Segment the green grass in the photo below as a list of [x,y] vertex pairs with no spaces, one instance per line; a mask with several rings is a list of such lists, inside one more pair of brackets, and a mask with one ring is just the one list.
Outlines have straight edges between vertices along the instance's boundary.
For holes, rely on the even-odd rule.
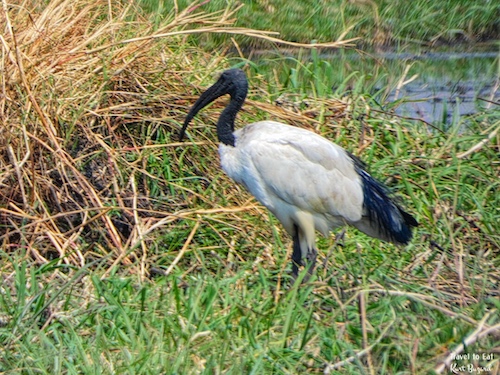
[[[6,43],[23,57],[25,81],[19,79],[19,65],[9,58],[1,61],[11,74],[5,77],[4,125],[2,129],[0,225],[0,374],[272,374],[323,373],[430,374],[450,352],[479,329],[495,328],[466,347],[464,353],[492,355],[473,364],[498,368],[500,211],[498,145],[499,112],[497,108],[455,120],[448,129],[438,129],[382,111],[373,94],[378,78],[347,71],[336,92],[328,91],[333,68],[317,56],[311,61],[283,66],[271,61],[272,68],[248,64],[251,92],[237,125],[263,119],[274,119],[315,130],[360,157],[369,165],[370,172],[393,189],[420,223],[411,244],[402,249],[368,237],[349,227],[343,238],[318,238],[319,260],[313,280],[302,285],[289,285],[291,241],[275,218],[223,174],[218,163],[215,122],[225,100],[219,101],[195,118],[187,142],[177,143],[177,132],[188,109],[202,89],[213,83],[212,73],[228,66],[248,63],[201,52],[176,35],[145,42],[116,43],[96,53],[64,53],[76,47],[92,48],[117,40],[150,35],[155,28],[132,9],[114,8],[109,16],[108,2],[82,2],[67,2],[54,17],[48,17],[38,26],[51,31],[52,39],[34,38],[23,11],[8,13],[17,36],[17,45],[7,34]],[[33,2],[29,16],[37,20],[43,6]],[[165,32],[178,31],[180,26],[157,23]],[[80,21],[66,34],[67,16]],[[184,29],[200,23],[177,19]],[[54,66],[53,48],[62,52]],[[272,104],[282,95],[281,109]],[[456,359],[456,365],[470,364]]]
[[[402,6],[398,2],[381,0],[367,1],[350,1],[338,0],[326,2],[320,1],[305,2],[297,1],[275,1],[271,2],[259,1],[231,1],[215,0],[204,2],[195,2],[183,0],[174,2],[179,9],[189,9],[190,6],[209,13],[244,4],[238,14],[235,25],[263,30],[277,31],[284,40],[310,43],[314,41],[325,42],[337,40],[342,34],[346,38],[360,38],[359,45],[394,45],[398,46],[411,45],[436,45],[460,42],[474,42],[498,39],[500,12],[500,6],[495,2],[482,1],[452,0],[438,2],[412,1]],[[172,13],[173,4],[169,1],[163,2],[155,0],[142,0],[141,4],[145,11],[164,16]],[[219,37],[212,35],[206,35],[202,38],[196,40],[209,48],[216,48],[228,41],[228,37]],[[243,46],[260,44],[258,40],[242,37],[235,37]]]
[[[255,257],[231,266],[222,260],[217,270],[206,270],[205,262],[197,264],[200,269],[194,272],[184,272],[188,259],[171,275],[158,277],[150,281],[141,281],[123,269],[117,275],[101,279],[99,269],[73,271],[67,277],[67,271],[53,264],[39,267],[10,258],[13,264],[21,264],[15,270],[16,280],[5,283],[0,308],[7,320],[0,333],[3,342],[1,368],[6,373],[110,373],[207,373],[223,371],[227,373],[275,373],[282,374],[302,372],[321,373],[326,363],[342,361],[363,347],[359,300],[362,292],[365,299],[368,343],[378,342],[369,354],[378,373],[404,373],[413,368],[419,373],[428,373],[449,345],[458,344],[457,338],[467,336],[473,329],[472,319],[480,320],[488,310],[498,308],[497,297],[491,295],[493,286],[486,276],[494,273],[497,266],[475,260],[476,254],[464,253],[466,291],[462,297],[454,292],[453,267],[445,266],[436,279],[437,289],[428,283],[435,271],[435,259],[442,256],[438,249],[428,248],[430,252],[424,260],[418,252],[429,245],[415,244],[405,251],[392,249],[357,235],[347,239],[328,261],[328,269],[319,268],[316,274],[324,279],[301,287],[277,289],[277,275],[282,271],[264,263],[255,265]],[[467,348],[471,352],[491,352],[497,343],[487,337],[480,345]],[[340,373],[358,373],[367,366],[361,360],[345,366]],[[280,267],[288,260],[281,254],[275,267]],[[448,250],[442,254],[447,261],[456,257]],[[192,251],[206,257],[203,250],[194,247]],[[493,324],[498,320],[493,312],[489,322]],[[273,251],[284,251],[273,246]]]

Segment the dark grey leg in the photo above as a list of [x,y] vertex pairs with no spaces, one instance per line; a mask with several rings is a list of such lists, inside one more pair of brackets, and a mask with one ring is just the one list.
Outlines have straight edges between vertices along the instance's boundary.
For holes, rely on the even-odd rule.
[[310,248],[307,255],[308,267],[308,273],[310,277],[313,273],[315,266],[317,258],[317,249],[313,248],[311,250]]
[[[296,225],[293,237],[292,267],[292,277],[294,281],[297,279],[299,271],[299,267],[305,265],[302,259],[302,254],[300,246],[299,235],[299,231]],[[317,251],[314,247],[308,250],[306,261],[307,261],[306,267],[308,267],[307,271],[307,275],[304,275],[303,282],[307,282],[313,274],[317,258]]]
[[298,227],[296,225],[294,229],[295,229],[293,237],[293,242],[292,263],[292,278],[295,280],[298,276],[299,271],[299,267],[303,264],[302,261],[302,256],[300,246],[298,231]]

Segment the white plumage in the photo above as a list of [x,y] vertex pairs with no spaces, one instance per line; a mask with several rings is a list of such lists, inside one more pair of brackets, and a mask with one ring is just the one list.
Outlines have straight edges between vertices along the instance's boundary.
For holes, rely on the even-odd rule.
[[254,197],[274,214],[293,238],[294,244],[293,259],[293,277],[297,276],[298,266],[303,264],[303,258],[311,261],[309,272],[313,270],[316,257],[315,232],[319,230],[325,237],[334,228],[347,224],[351,224],[371,236],[400,244],[407,243],[411,238],[411,227],[419,224],[388,197],[385,188],[366,172],[360,162],[342,148],[313,132],[272,121],[262,121],[248,125],[234,132],[234,120],[246,97],[248,86],[245,74],[241,70],[233,69],[224,72],[216,83],[205,92],[193,106],[186,118],[180,137],[182,138],[189,122],[203,107],[224,94],[231,94],[231,101],[222,113],[217,124],[217,131],[220,142],[219,151],[222,167],[228,176],[245,187]]
[[363,194],[360,177],[354,170],[352,160],[343,149],[312,132],[271,121],[264,121],[248,125],[235,132],[236,147],[220,144],[219,149],[222,167],[229,177],[245,186],[250,193],[276,216],[289,233],[293,233],[293,223],[304,229],[309,247],[314,247],[314,229],[319,230],[325,237],[331,229],[347,222],[355,222],[361,220]]

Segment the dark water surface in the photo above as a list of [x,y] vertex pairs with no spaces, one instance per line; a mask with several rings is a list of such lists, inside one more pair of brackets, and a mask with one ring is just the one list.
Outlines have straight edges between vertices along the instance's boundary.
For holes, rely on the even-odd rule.
[[[326,93],[330,90],[334,91],[345,83],[344,80],[354,72],[359,72],[359,76],[367,77],[365,83],[365,90],[376,95],[376,100],[385,108],[395,107],[396,114],[423,120],[429,123],[449,125],[459,116],[469,115],[485,110],[500,110],[500,46],[495,44],[484,46],[458,46],[455,50],[405,52],[383,51],[370,52],[349,50],[338,50],[332,53],[322,53],[316,56],[311,52],[298,52],[288,51],[277,53],[282,58],[289,59],[289,68],[298,68],[302,64],[310,68],[316,58],[321,60],[320,65],[325,61],[331,68],[324,78],[329,81]],[[276,57],[275,53],[268,51],[258,51],[253,54],[254,60],[265,65],[268,57]]]
[[[381,52],[369,55],[380,64],[397,65],[399,61],[403,65],[413,64],[416,68],[409,71],[405,79],[409,81],[399,88],[394,88],[385,100],[389,102],[404,98],[401,104],[397,106],[396,113],[400,115],[421,119],[431,123],[450,124],[456,116],[461,116],[473,114],[483,110],[496,109],[500,110],[500,51],[477,51],[457,52],[426,52],[413,54],[409,53]],[[356,59],[358,55],[353,54],[346,57]]]
[[478,111],[493,108],[500,109],[498,105],[491,102],[500,103],[500,79],[499,75],[500,65],[498,52],[454,52],[452,53],[429,53],[413,56],[400,56],[396,54],[383,57],[386,58],[404,59],[408,61],[417,60],[424,62],[424,67],[416,79],[406,84],[399,90],[394,90],[389,97],[389,101],[404,97],[409,100],[397,109],[398,114],[419,118],[431,123],[439,122],[450,124],[454,116],[472,115]]

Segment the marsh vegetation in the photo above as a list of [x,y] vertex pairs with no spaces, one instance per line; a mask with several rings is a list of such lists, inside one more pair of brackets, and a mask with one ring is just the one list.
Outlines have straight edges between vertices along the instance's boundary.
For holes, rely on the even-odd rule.
[[[441,363],[499,369],[500,323],[500,251],[499,106],[495,97],[467,116],[455,116],[445,124],[424,122],[396,112],[404,96],[393,102],[387,98],[393,87],[410,77],[404,71],[378,77],[343,65],[341,71],[320,56],[321,48],[354,48],[352,37],[372,44],[370,27],[362,19],[377,16],[379,29],[386,30],[390,1],[374,11],[377,2],[344,2],[333,11],[314,5],[315,14],[341,15],[345,21],[330,35],[305,27],[301,38],[281,31],[283,39],[305,44],[316,38],[316,49],[301,49],[307,59],[280,57],[257,64],[241,46],[275,46],[277,36],[258,29],[275,30],[280,21],[257,17],[268,24],[247,25],[250,4],[232,13],[233,7],[214,13],[217,2],[136,4],[129,2],[70,0],[26,1],[21,5],[4,1],[0,16],[5,28],[1,38],[0,147],[0,372],[7,374],[242,374],[343,373],[413,374],[444,373]],[[374,175],[397,192],[420,223],[413,242],[403,249],[367,237],[350,227],[342,237],[322,238],[318,243],[320,253],[316,276],[304,285],[289,286],[290,243],[276,219],[224,175],[218,165],[215,123],[225,100],[215,103],[194,121],[189,142],[178,143],[177,133],[190,105],[213,80],[213,74],[231,66],[241,66],[249,74],[251,91],[239,119],[241,124],[269,118],[314,130],[362,158]],[[407,28],[395,24],[390,41],[438,41],[449,36],[498,37],[498,5],[488,1],[489,13],[464,1],[412,2],[441,17],[432,28],[420,9],[411,11],[426,22],[417,28],[421,35],[412,37],[408,30],[416,29],[408,18]],[[457,11],[444,13],[438,4],[455,4]],[[480,354],[478,361],[452,355],[456,353]],[[314,24],[314,17],[301,17]]]

